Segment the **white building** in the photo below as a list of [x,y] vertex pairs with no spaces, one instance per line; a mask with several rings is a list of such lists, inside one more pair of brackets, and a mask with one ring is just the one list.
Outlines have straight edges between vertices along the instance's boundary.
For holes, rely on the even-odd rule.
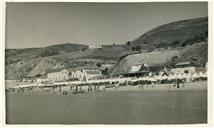
[[90,44],[89,49],[95,49],[102,48],[102,46],[100,45],[91,45]]
[[71,69],[56,69],[54,70],[53,70],[47,74],[48,81],[54,81],[52,82],[61,81],[65,81],[70,79],[71,73]]
[[185,72],[185,74],[189,73],[193,74],[197,72],[204,72],[205,71],[205,67],[197,67],[193,66],[191,62],[183,62],[179,63],[175,65],[177,67],[172,69],[171,68],[171,72],[175,74],[184,74]]
[[100,70],[94,69],[78,69],[74,70],[70,69],[57,69],[52,71],[47,74],[48,81],[56,82],[60,81],[75,80],[84,81],[88,81],[92,79],[95,79],[102,76],[102,74]]
[[72,73],[71,77],[76,78],[80,81],[88,81],[94,79],[99,79],[97,78],[102,77],[102,74],[100,70],[94,69],[83,69],[81,70],[76,70],[72,71],[71,75]]
[[135,65],[132,65],[129,71],[130,73],[134,73],[139,71],[142,70],[143,67],[148,67],[148,65],[144,63],[144,64],[139,63]]
[[36,82],[36,79],[34,78],[24,78],[23,77],[22,82],[26,82],[31,83]]
[[40,76],[42,77],[38,77],[36,80],[36,82],[40,83],[44,83],[48,81],[48,78],[45,76]]
[[111,64],[102,64],[100,68],[101,70],[110,69],[115,65]]

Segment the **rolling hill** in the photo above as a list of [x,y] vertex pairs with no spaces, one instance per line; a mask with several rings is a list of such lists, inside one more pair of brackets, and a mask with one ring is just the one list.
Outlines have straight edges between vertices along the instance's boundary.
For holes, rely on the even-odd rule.
[[205,66],[205,64],[208,60],[208,44],[207,40],[208,36],[208,20],[207,16],[202,18],[192,19],[174,22],[159,26],[147,32],[141,36],[130,42],[130,47],[134,47],[138,46],[141,50],[145,50],[149,51],[145,53],[136,54],[128,56],[124,58],[115,66],[113,70],[112,75],[123,73],[127,73],[132,65],[139,63],[146,63],[152,66],[157,66],[159,67],[164,65],[166,66],[173,67],[175,63],[186,61],[190,61],[196,66]]
[[[184,61],[189,61],[193,62],[197,66],[204,66],[208,59],[207,55],[208,49],[207,37],[208,35],[208,19],[206,16],[205,18],[189,19],[190,20],[179,21],[159,26],[151,30],[127,44],[121,45],[110,45],[103,48],[97,49],[88,49],[88,45],[74,44],[69,44],[69,43],[57,45],[50,46],[42,48],[11,49],[5,49],[5,66],[6,70],[5,74],[7,80],[16,79],[21,79],[25,77],[35,77],[46,74],[48,70],[59,68],[63,68],[67,67],[72,68],[92,66],[95,66],[99,63],[108,63],[115,64],[111,74],[114,75],[120,73],[126,73],[130,69],[131,65],[138,63],[147,63],[151,66],[160,66],[165,65],[173,68],[173,64]],[[132,49],[137,46],[141,49]]]
[[135,39],[130,43],[133,45],[137,45],[142,47],[142,49],[151,49],[153,50],[157,48],[162,48],[171,46],[172,47],[177,47],[179,46],[184,47],[189,44],[192,44],[197,42],[206,41],[206,37],[208,36],[208,17],[204,17],[202,18],[190,19],[166,24],[159,26],[147,32],[141,36]]
[[46,74],[48,72],[47,71],[58,68],[76,68],[80,66],[96,66],[97,63],[116,63],[117,61],[120,57],[133,52],[133,51],[129,49],[126,45],[120,46],[121,45],[109,46],[104,48],[96,49],[88,49],[88,46],[86,45],[71,44],[65,43],[67,44],[55,45],[51,46],[42,48],[24,49],[6,49],[6,79],[21,79],[25,77],[34,77]]

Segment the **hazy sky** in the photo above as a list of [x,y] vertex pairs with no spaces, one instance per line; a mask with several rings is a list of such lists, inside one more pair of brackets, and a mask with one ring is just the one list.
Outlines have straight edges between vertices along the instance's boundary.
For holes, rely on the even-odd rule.
[[125,43],[126,41],[133,40],[149,30],[157,26],[174,21],[195,18],[208,16],[207,7],[207,3],[205,2],[190,3],[184,2],[177,3],[173,2],[174,3],[110,3],[7,3],[6,8],[6,48],[17,48],[40,47],[49,46],[49,45],[65,43],[76,43],[92,45],[97,44],[102,44]]

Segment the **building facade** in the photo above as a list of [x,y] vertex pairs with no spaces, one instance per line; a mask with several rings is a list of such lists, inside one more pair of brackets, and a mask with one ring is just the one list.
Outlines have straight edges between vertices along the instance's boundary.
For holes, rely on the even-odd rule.
[[82,70],[78,70],[66,69],[62,69],[60,70],[56,70],[48,73],[47,76],[48,81],[56,82],[63,81],[73,80],[84,81],[88,81],[94,79],[95,79],[102,76],[102,74],[100,70],[94,70],[96,69],[90,70],[92,69],[88,70],[84,69]]
[[187,73],[185,74],[189,73],[193,74],[196,73],[205,72],[206,68],[204,67],[196,67],[191,64],[191,62],[181,62],[183,63],[179,63],[175,65],[177,67],[172,69],[171,68],[171,72],[175,74],[182,74]]
[[85,70],[76,70],[72,71],[71,76],[71,77],[76,78],[80,81],[89,81],[93,79],[96,79],[102,76],[102,74],[100,70],[94,70],[96,69],[92,70],[88,70],[84,69]]
[[53,81],[54,82],[61,81],[65,81],[70,79],[71,74],[71,70],[69,69],[63,69],[59,70],[55,70],[51,72],[50,71],[47,75],[48,81]]
[[95,49],[102,48],[102,46],[100,45],[91,45],[90,44],[89,49]]

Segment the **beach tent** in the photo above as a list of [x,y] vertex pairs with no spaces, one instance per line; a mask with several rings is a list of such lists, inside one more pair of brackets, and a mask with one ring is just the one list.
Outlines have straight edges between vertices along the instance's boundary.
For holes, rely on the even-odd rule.
[[173,75],[171,74],[166,78],[169,80],[173,79]]
[[164,80],[168,78],[168,76],[164,75],[162,77]]
[[192,76],[192,78],[196,78],[201,77],[196,73],[195,72]]
[[201,72],[199,74],[200,77],[205,77],[205,73]]
[[178,74],[177,77],[179,79],[183,79],[183,76],[180,74]]

